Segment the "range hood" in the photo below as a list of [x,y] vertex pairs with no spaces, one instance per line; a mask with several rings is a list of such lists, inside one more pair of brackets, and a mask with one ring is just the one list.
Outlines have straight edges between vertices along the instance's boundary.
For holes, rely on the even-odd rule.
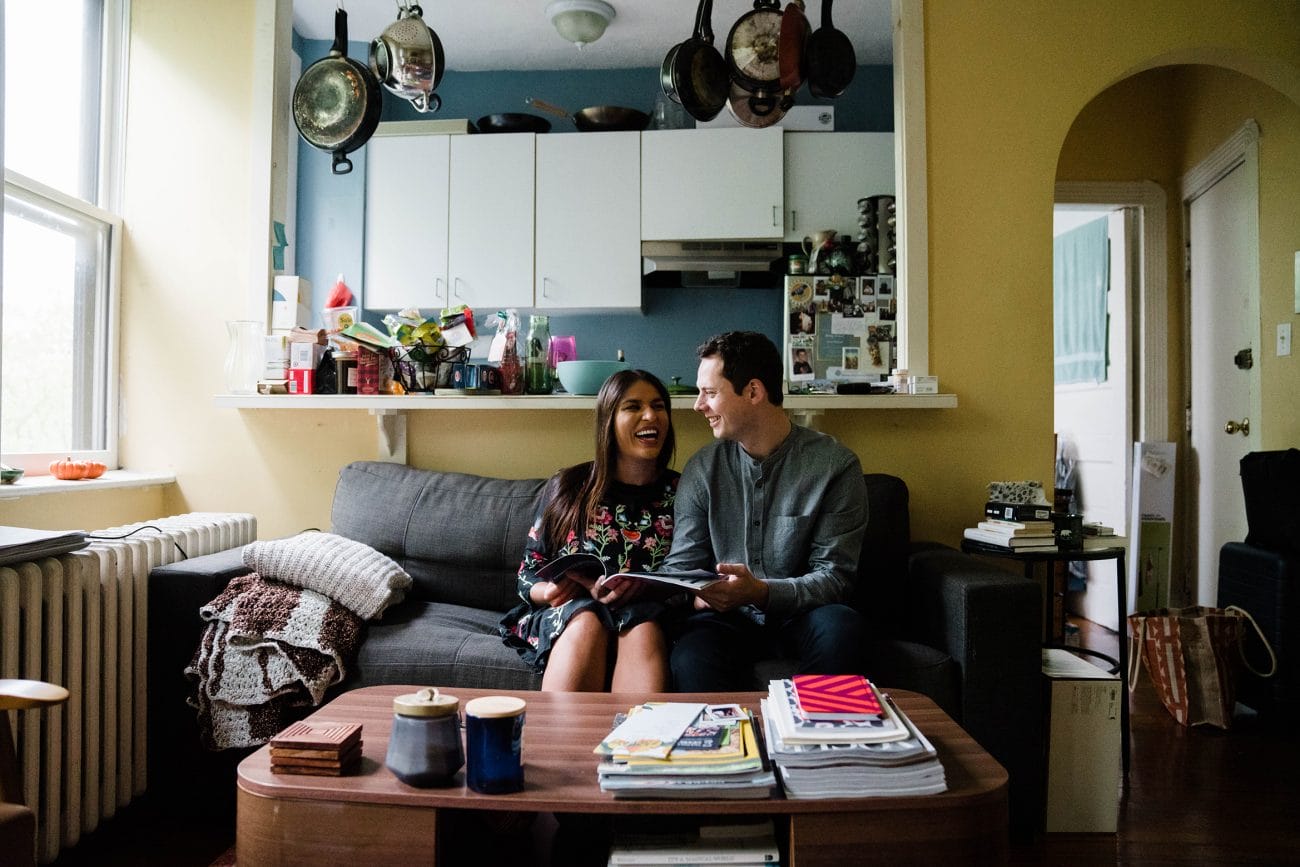
[[719,273],[724,272],[766,272],[771,270],[773,262],[782,256],[781,242],[777,241],[642,241],[643,275],[658,271]]

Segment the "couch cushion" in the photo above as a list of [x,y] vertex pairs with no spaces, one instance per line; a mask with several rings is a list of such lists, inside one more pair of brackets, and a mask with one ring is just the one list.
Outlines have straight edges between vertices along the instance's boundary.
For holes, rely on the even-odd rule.
[[425,686],[501,689],[539,689],[542,678],[525,664],[515,650],[505,645],[495,630],[500,614],[457,605],[415,601],[409,601],[390,609],[380,621],[368,625],[367,634],[357,658],[356,669],[345,688],[382,684],[411,684]]
[[544,482],[540,479],[510,480],[420,469],[385,462],[355,462],[343,468],[335,491],[331,519],[333,532],[368,544],[397,561],[413,577],[412,599],[468,606],[503,613],[516,604],[515,577]]

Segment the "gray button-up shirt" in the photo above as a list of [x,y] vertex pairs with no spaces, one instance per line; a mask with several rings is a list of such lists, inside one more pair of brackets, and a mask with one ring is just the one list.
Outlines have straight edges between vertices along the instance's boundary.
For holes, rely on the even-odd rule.
[[[777,622],[823,604],[851,601],[867,517],[866,491],[860,461],[851,450],[824,434],[795,425],[786,439],[766,460],[754,460],[736,441],[720,440],[705,446],[686,463],[675,502],[673,543],[664,570],[713,569],[717,563],[743,563],[769,586],[769,601],[765,611]],[[762,613],[750,609],[750,614],[762,623]]]

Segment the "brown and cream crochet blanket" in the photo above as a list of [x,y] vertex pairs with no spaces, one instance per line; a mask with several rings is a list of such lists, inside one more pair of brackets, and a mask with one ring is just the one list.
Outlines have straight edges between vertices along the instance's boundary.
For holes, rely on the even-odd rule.
[[360,644],[364,620],[343,605],[315,591],[280,584],[253,573],[233,579],[224,591],[199,611],[208,626],[185,674],[194,681],[189,703],[197,709],[201,735],[209,749],[255,746],[266,742],[297,716],[293,709],[320,704],[328,687],[343,680]]

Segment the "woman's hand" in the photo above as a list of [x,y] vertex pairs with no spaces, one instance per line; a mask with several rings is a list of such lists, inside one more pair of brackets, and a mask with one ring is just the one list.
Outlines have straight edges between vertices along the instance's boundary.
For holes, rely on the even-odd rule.
[[537,586],[540,599],[536,600],[553,608],[559,607],[579,597],[588,591],[580,584],[570,579],[566,576],[551,582],[540,582]]
[[591,591],[593,598],[612,608],[627,604],[642,596],[646,589],[646,582],[620,575],[616,573],[596,581]]

